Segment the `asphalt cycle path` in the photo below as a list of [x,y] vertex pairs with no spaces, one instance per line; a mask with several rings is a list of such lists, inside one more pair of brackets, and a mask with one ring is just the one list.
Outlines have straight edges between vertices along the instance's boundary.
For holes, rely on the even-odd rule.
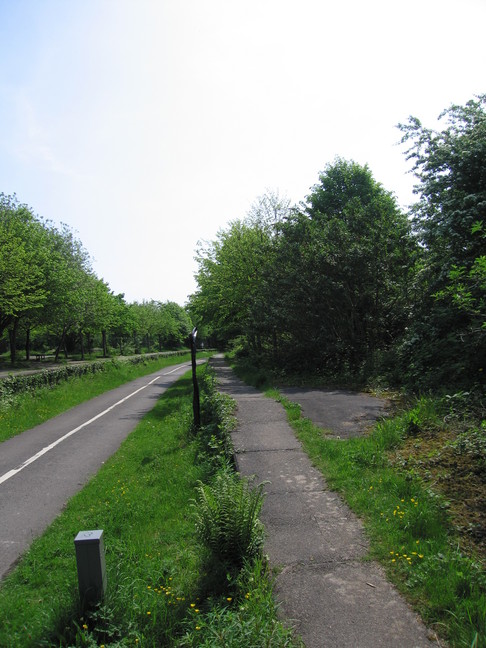
[[279,391],[290,400],[300,405],[303,416],[322,428],[333,437],[345,439],[362,435],[365,430],[375,424],[377,420],[387,415],[388,403],[385,399],[381,399],[368,394],[344,390],[282,387]]
[[[285,618],[290,620],[308,648],[431,648],[439,645],[435,636],[429,632],[393,586],[387,581],[384,571],[378,563],[367,560],[368,542],[362,523],[344,503],[338,494],[329,490],[321,473],[314,468],[288,423],[283,406],[240,381],[221,357],[215,356],[209,361],[216,371],[220,391],[231,396],[237,403],[237,426],[232,436],[238,470],[241,474],[256,477],[256,483],[264,482],[265,496],[261,516],[266,531],[265,550],[272,567],[277,569],[275,592]],[[371,413],[367,406],[380,408],[384,405],[348,392],[344,400],[341,393],[335,395],[345,420],[364,423],[370,420]],[[327,398],[318,399],[314,407],[321,410],[324,402],[330,407],[334,399],[327,394]],[[314,412],[329,421],[327,411]],[[348,425],[341,429],[350,430]]]
[[11,569],[35,537],[39,536],[62,510],[69,498],[79,491],[117,449],[146,413],[150,411],[164,392],[191,368],[191,363],[184,363],[170,366],[109,391],[82,404],[50,420],[0,444],[0,580]]

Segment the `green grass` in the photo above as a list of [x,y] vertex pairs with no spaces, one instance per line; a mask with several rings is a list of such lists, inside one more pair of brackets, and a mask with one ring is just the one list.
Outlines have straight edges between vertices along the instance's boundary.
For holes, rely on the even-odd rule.
[[412,410],[377,424],[371,435],[342,441],[326,437],[322,430],[301,416],[299,406],[280,396],[276,390],[269,390],[267,394],[283,403],[289,419],[311,460],[322,472],[331,488],[340,492],[353,510],[363,519],[371,544],[370,557],[379,560],[385,567],[388,576],[409,599],[429,627],[448,640],[453,647],[486,647],[486,577],[479,563],[461,554],[458,549],[447,512],[447,502],[425,487],[419,479],[392,466],[387,454],[402,443],[411,427],[416,425],[422,428],[438,424],[438,414],[431,399],[421,399]]
[[[293,646],[290,633],[277,621],[270,583],[264,564],[256,562],[249,564],[237,575],[211,569],[206,550],[198,541],[195,530],[194,501],[198,480],[207,480],[217,463],[212,455],[218,447],[213,433],[222,423],[208,420],[208,427],[195,436],[192,427],[192,380],[187,374],[167,391],[115,454],[81,492],[70,500],[66,508],[41,538],[35,540],[16,568],[2,583],[0,590],[0,647],[5,648],[24,648],[44,646],[215,646]],[[104,529],[108,590],[104,604],[91,613],[83,613],[79,604],[73,539],[79,530]],[[212,442],[207,453],[203,447],[203,437]],[[225,643],[217,644],[214,637],[225,635]],[[203,393],[202,410],[206,418],[206,398]],[[199,376],[206,370],[200,366]]]
[[[73,378],[51,387],[45,387],[12,396],[5,402],[0,401],[0,442],[4,441],[53,417],[79,404],[137,378],[157,371],[165,367],[185,362],[190,362],[192,356],[188,353],[180,356],[152,359],[140,364],[132,364],[115,360],[107,363],[104,371],[91,375],[85,375]],[[198,358],[209,357],[213,353],[207,352],[199,352]]]
[[[187,441],[191,412],[190,379],[178,382],[159,402],[123,444],[119,451],[69,504],[64,512],[41,538],[35,541],[17,569],[6,580],[0,590],[0,616],[6,620],[0,632],[0,646],[69,645],[79,635],[88,634],[79,615],[73,539],[80,530],[104,529],[109,592],[102,624],[106,635],[112,633],[133,645],[159,625],[163,634],[169,633],[176,617],[169,606],[172,597],[158,593],[169,587],[184,599],[195,587],[200,561],[194,538],[194,530],[189,511],[189,500],[202,469],[196,465],[194,446]],[[188,603],[186,598],[173,606],[182,616]],[[78,619],[79,632],[74,629],[70,619]],[[108,636],[101,636],[99,642],[108,641]]]

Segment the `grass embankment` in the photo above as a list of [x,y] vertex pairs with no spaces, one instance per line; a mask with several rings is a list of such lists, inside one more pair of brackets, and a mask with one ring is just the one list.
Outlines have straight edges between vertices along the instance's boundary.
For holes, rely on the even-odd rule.
[[[192,381],[187,375],[169,389],[116,453],[82,491],[69,502],[66,508],[42,537],[35,541],[16,569],[4,581],[0,589],[0,646],[7,648],[27,648],[31,646],[239,646],[291,646],[290,633],[277,622],[270,584],[261,561],[255,560],[237,572],[226,572],[210,562],[207,551],[196,538],[194,501],[198,480],[208,482],[221,462],[220,456],[227,448],[227,439],[222,432],[228,428],[229,408],[224,397],[202,390],[203,429],[195,436],[192,429]],[[104,604],[90,613],[83,613],[78,602],[76,569],[73,540],[78,532],[87,529],[104,529],[108,590]],[[200,378],[206,368],[199,367]]]
[[[481,422],[481,411],[467,411],[464,398],[420,398],[401,412],[377,424],[368,436],[346,440],[336,440],[301,416],[300,407],[286,399],[275,389],[267,389],[266,394],[284,404],[291,423],[313,463],[324,475],[330,488],[339,491],[350,506],[363,520],[370,539],[370,557],[383,563],[389,578],[406,596],[430,628],[455,647],[486,647],[486,590],[484,528],[486,492],[486,424]],[[264,385],[266,381],[262,371],[243,373],[247,380]]]
[[[79,404],[137,378],[155,372],[168,366],[191,361],[191,353],[182,355],[165,357],[153,357],[141,358],[141,362],[133,365],[130,361],[117,359],[92,364],[97,370],[93,373],[70,377],[52,386],[31,387],[27,385],[24,391],[5,395],[0,401],[0,443],[53,417]],[[198,358],[210,357],[212,352],[198,352]]]

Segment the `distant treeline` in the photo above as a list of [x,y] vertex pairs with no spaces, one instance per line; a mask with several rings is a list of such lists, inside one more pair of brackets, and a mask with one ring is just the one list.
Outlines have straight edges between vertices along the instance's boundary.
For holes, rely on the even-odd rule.
[[15,362],[19,348],[24,348],[28,360],[32,350],[44,352],[51,350],[57,359],[60,354],[77,353],[82,357],[97,347],[104,356],[114,351],[121,354],[126,354],[180,347],[187,339],[192,327],[190,318],[185,309],[173,302],[158,302],[126,303],[123,294],[113,294],[107,283],[97,277],[91,267],[89,254],[65,224],[59,229],[35,215],[29,207],[19,203],[15,197],[0,194],[0,352],[10,349],[11,361]]
[[417,181],[417,201],[408,214],[399,209],[395,197],[375,180],[369,168],[340,158],[327,166],[303,202],[295,207],[275,194],[267,194],[257,201],[244,221],[233,221],[213,242],[198,250],[198,289],[189,302],[193,321],[203,323],[214,344],[233,346],[256,361],[280,367],[282,371],[301,369],[326,376],[380,380],[417,388],[482,384],[486,363],[486,114],[486,94],[459,106],[452,106],[440,116],[446,122],[442,131],[427,130],[416,117],[399,126]]

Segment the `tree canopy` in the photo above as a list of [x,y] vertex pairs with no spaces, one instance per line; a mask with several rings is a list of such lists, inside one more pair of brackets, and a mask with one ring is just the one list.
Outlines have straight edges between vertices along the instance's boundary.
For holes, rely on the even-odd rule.
[[408,159],[413,161],[418,200],[408,214],[399,210],[394,195],[375,180],[369,167],[339,158],[327,165],[303,202],[296,206],[270,195],[260,198],[244,220],[234,221],[212,242],[198,249],[198,288],[190,301],[190,311],[196,319],[204,321],[218,343],[237,347],[241,353],[252,353],[256,362],[271,363],[283,370],[300,368],[330,375],[379,376],[417,388],[433,386],[482,384],[486,359],[486,244],[486,94],[459,106],[453,105],[441,114],[445,126],[440,130],[427,129],[415,116],[399,126]]
[[92,268],[89,254],[70,229],[64,225],[59,229],[37,217],[30,208],[19,203],[15,196],[0,195],[0,344],[4,333],[8,331],[11,360],[15,362],[19,338],[23,339],[28,359],[32,342],[39,351],[51,349],[57,357],[62,352],[77,351],[83,358],[86,348],[91,349],[96,342],[105,357],[109,352],[109,346],[121,353],[145,350],[176,348],[184,344],[191,329],[190,319],[185,309],[174,303],[148,302],[141,304],[126,304],[123,295],[114,295],[106,282],[96,276]]
[[330,376],[379,377],[419,389],[430,386],[483,384],[486,359],[486,94],[460,105],[450,106],[440,117],[443,129],[429,129],[415,116],[399,126],[407,158],[413,162],[417,201],[407,214],[400,210],[392,192],[381,186],[368,166],[340,158],[326,165],[304,200],[298,206],[273,191],[257,198],[244,219],[232,221],[210,242],[200,243],[197,252],[197,288],[186,309],[172,302],[147,301],[129,304],[92,271],[89,255],[68,227],[54,228],[12,197],[0,194],[0,343],[8,330],[12,360],[15,356],[18,338],[24,336],[27,358],[30,346],[54,348],[56,355],[77,347],[82,355],[98,341],[105,356],[111,347],[121,353],[176,347],[184,342],[194,322],[208,343],[234,347],[258,363],[270,363],[283,371],[300,369]]
[[463,106],[453,105],[442,113],[440,118],[445,121],[445,128],[437,131],[424,127],[418,118],[411,117],[407,123],[399,126],[403,134],[402,142],[408,145],[407,157],[414,162],[414,172],[418,180],[415,190],[419,198],[412,211],[415,234],[421,246],[420,271],[418,278],[420,285],[420,299],[414,307],[414,324],[405,343],[408,348],[408,355],[417,375],[435,374],[435,380],[447,381],[476,380],[480,378],[486,361],[486,262],[484,238],[486,231],[486,94],[469,101]]
[[270,223],[254,218],[254,209],[245,221],[232,223],[227,231],[220,232],[217,241],[201,250],[199,254],[198,291],[191,300],[191,307],[201,318],[212,322],[217,338],[224,342],[243,336],[249,348],[283,359],[287,362],[312,363],[323,368],[359,367],[403,330],[405,319],[402,304],[407,292],[406,284],[413,245],[406,217],[398,210],[394,197],[375,181],[369,169],[352,162],[339,159],[326,167],[302,207],[290,209],[287,204]]

